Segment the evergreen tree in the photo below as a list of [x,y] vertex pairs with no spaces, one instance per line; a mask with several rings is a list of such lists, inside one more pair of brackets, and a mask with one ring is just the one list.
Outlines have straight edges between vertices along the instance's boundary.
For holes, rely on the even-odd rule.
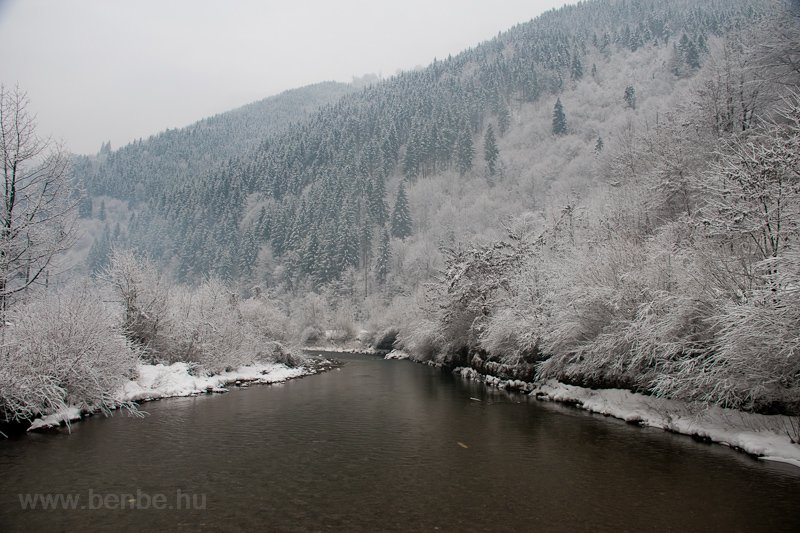
[[334,267],[334,271],[341,273],[350,268],[358,265],[359,255],[358,245],[359,245],[357,228],[353,210],[347,201],[342,207],[336,226],[336,244],[337,256]]
[[700,55],[697,47],[693,41],[689,41],[688,46],[686,50],[685,60],[686,64],[693,70],[696,70],[700,68]]
[[391,236],[402,239],[411,235],[412,231],[412,223],[408,201],[405,190],[404,183],[401,182],[398,192],[391,218]]
[[567,121],[563,106],[559,98],[558,97],[554,107],[552,121],[552,131],[554,135],[565,135],[567,132]]
[[388,207],[385,198],[386,193],[385,188],[385,182],[382,176],[379,175],[374,178],[370,184],[368,198],[369,210],[372,220],[378,225],[384,225],[388,216]]
[[246,278],[250,278],[257,261],[258,253],[259,249],[256,237],[256,231],[255,227],[251,227],[246,232],[242,240],[239,253],[239,273]]
[[313,274],[318,256],[319,243],[315,232],[312,231],[310,235],[305,240],[300,253],[299,274],[302,276]]
[[498,128],[500,136],[503,136],[508,130],[510,126],[511,118],[508,106],[504,104],[500,104],[498,108],[497,113]]
[[496,168],[499,152],[493,128],[491,124],[490,124],[487,129],[484,140],[484,156],[490,176],[494,176],[496,172]]
[[89,272],[93,276],[102,271],[108,264],[111,248],[111,234],[110,229],[107,224],[100,239],[94,241],[89,251],[86,261]]
[[339,275],[336,269],[337,253],[337,240],[334,224],[327,224],[324,229],[321,243],[318,251],[319,255],[315,266],[314,275],[317,284],[323,284],[335,279]]
[[363,274],[364,286],[364,297],[369,296],[369,292],[368,281],[369,283],[368,273],[370,266],[372,254],[372,246],[373,238],[372,229],[368,223],[361,224],[360,241],[361,253],[362,257],[361,262]]
[[700,52],[697,45],[685,34],[683,34],[677,45],[673,45],[673,53],[671,69],[676,76],[685,76],[700,68]]
[[626,107],[633,109],[637,108],[636,107],[636,96],[634,86],[628,85],[625,89],[624,95],[624,99]]
[[594,150],[596,154],[597,154],[601,153],[604,147],[604,142],[602,138],[603,137],[598,137],[595,146]]
[[571,69],[571,80],[576,81],[582,79],[583,75],[583,66],[577,53],[575,53],[572,60]]
[[375,278],[380,285],[383,285],[387,281],[390,266],[391,256],[391,249],[390,236],[388,230],[384,227],[382,234],[375,265]]
[[457,154],[457,164],[460,175],[463,175],[472,168],[474,153],[472,138],[468,125],[466,123],[461,126],[456,146]]
[[80,198],[78,205],[78,213],[80,218],[85,219],[91,218],[92,211],[93,207],[92,200],[91,196],[87,194],[83,194]]

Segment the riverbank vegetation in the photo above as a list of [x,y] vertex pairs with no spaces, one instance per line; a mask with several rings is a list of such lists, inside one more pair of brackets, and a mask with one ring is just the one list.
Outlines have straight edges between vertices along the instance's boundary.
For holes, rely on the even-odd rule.
[[[797,92],[796,27],[793,21],[774,30],[738,35],[716,45],[681,106],[660,116],[654,125],[633,120],[609,139],[598,163],[598,182],[588,195],[554,210],[543,225],[525,215],[509,224],[506,238],[488,243],[462,243],[448,252],[441,278],[431,285],[427,317],[404,328],[400,343],[418,356],[459,366],[485,366],[487,359],[510,370],[527,369],[528,376],[599,388],[624,388],[665,397],[768,413],[800,414],[800,290],[800,99]],[[773,37],[788,33],[795,37],[785,41]]]
[[121,407],[133,410],[140,397],[123,393],[146,365],[169,365],[182,363],[179,369],[189,371],[183,381],[208,381],[207,376],[225,374],[249,365],[281,365],[291,368],[301,365],[305,358],[292,352],[279,341],[287,339],[287,331],[280,327],[287,319],[265,299],[257,297],[239,299],[222,281],[210,279],[195,288],[169,284],[154,268],[151,262],[125,251],[113,253],[108,269],[95,281],[76,282],[64,287],[28,294],[26,299],[8,310],[3,335],[3,359],[0,365],[0,409],[5,421],[21,421],[74,408],[84,412],[99,410],[105,412]]

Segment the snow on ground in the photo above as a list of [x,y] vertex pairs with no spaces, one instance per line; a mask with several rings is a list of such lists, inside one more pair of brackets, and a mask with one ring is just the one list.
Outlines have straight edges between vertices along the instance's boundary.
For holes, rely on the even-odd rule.
[[395,349],[385,355],[384,359],[391,360],[404,360],[409,359],[409,354],[404,351]]
[[470,367],[458,367],[453,372],[467,379],[484,382],[488,386],[496,387],[501,389],[514,390],[522,392],[531,392],[534,388],[534,384],[519,380],[505,380],[492,375],[485,375]]
[[168,366],[163,364],[138,366],[139,377],[124,384],[117,398],[121,401],[137,401],[179,396],[187,396],[207,392],[225,392],[224,385],[241,381],[260,383],[276,383],[308,374],[308,370],[302,367],[290,368],[282,364],[265,363],[243,366],[233,371],[210,375],[192,375],[190,365],[184,362],[178,362]]
[[536,386],[532,392],[537,398],[555,401],[573,403],[589,411],[615,417],[630,422],[688,435],[694,435],[750,453],[762,459],[785,462],[800,467],[800,445],[792,443],[787,433],[792,428],[790,417],[774,415],[763,415],[716,407],[707,408],[680,401],[653,397],[618,389],[606,389],[596,390],[568,385],[552,380]]
[[[141,364],[137,366],[138,377],[125,383],[116,395],[118,402],[134,402],[152,400],[163,398],[194,395],[209,392],[227,392],[225,385],[238,382],[260,383],[265,384],[283,382],[290,379],[314,373],[314,371],[304,367],[290,368],[283,364],[271,363],[264,363],[242,366],[235,370],[212,375],[192,375],[192,366],[184,362],[178,362],[170,365],[156,364],[157,365]],[[58,426],[62,424],[81,419],[84,413],[77,407],[72,406],[47,416],[34,420],[28,431]]]
[[716,407],[707,407],[680,401],[653,397],[618,389],[605,389],[597,390],[568,385],[552,380],[542,383],[527,383],[517,380],[503,380],[494,376],[483,375],[471,368],[457,368],[453,372],[468,379],[482,381],[490,386],[527,392],[539,399],[573,404],[591,412],[615,417],[629,422],[682,434],[699,437],[735,448],[763,459],[784,462],[800,467],[800,445],[792,443],[788,435],[792,430],[792,421],[789,417],[773,415],[763,415]]
[[341,353],[372,355],[382,355],[386,353],[385,351],[378,350],[368,347],[343,347],[324,345],[326,346],[307,346],[302,348],[303,351],[316,352]]
[[57,412],[41,418],[34,420],[28,431],[34,430],[42,428],[53,427],[59,426],[63,423],[68,423],[72,421],[79,420],[82,416],[81,410],[76,407],[70,407],[57,411]]

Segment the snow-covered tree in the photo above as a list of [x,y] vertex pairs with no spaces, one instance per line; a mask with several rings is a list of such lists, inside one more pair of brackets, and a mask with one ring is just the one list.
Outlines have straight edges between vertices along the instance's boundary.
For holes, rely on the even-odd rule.
[[391,263],[391,247],[390,236],[388,231],[385,227],[382,233],[375,264],[375,277],[379,284],[383,285],[387,280]]
[[565,112],[559,96],[554,106],[552,117],[552,133],[559,136],[567,134],[567,121]]
[[411,235],[412,231],[412,220],[404,183],[400,183],[391,218],[391,236],[402,239]]
[[74,189],[69,174],[69,156],[66,151],[37,135],[34,117],[28,111],[29,100],[22,90],[0,86],[0,155],[2,159],[4,183],[2,201],[0,205],[0,314],[6,311],[12,298],[34,284],[45,284],[56,256],[72,244],[79,196]]
[[632,85],[628,85],[625,89],[623,99],[627,108],[634,109],[636,108],[636,95],[634,87]]
[[496,139],[492,125],[490,124],[487,129],[484,139],[484,157],[488,170],[489,176],[494,176],[496,173],[496,169],[499,153]]

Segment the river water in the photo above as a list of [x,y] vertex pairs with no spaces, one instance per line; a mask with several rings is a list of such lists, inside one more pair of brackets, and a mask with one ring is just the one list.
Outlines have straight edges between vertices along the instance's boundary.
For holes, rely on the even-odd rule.
[[[800,468],[760,461],[726,448],[557,405],[490,390],[432,368],[407,362],[345,355],[343,368],[274,386],[256,386],[226,394],[164,400],[143,405],[147,418],[93,417],[56,433],[24,435],[0,442],[0,531],[386,531],[800,531]],[[24,498],[70,496],[75,509],[41,510],[22,509]]]

